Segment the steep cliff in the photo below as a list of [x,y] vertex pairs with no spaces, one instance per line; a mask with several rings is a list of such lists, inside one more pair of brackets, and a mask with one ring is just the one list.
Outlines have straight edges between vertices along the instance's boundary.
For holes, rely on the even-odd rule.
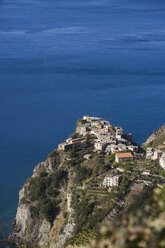
[[[59,150],[55,150],[49,155],[45,162],[41,162],[34,168],[32,176],[27,181],[19,193],[19,203],[15,220],[13,224],[13,231],[9,237],[9,241],[19,244],[26,242],[27,244],[31,242],[38,245],[40,247],[60,247],[64,245],[66,241],[70,239],[80,230],[82,225],[78,221],[78,217],[80,217],[77,210],[75,211],[76,207],[76,203],[78,203],[78,199],[75,200],[75,209],[72,202],[77,193],[76,190],[80,191],[83,187],[82,182],[92,173],[92,169],[88,168],[88,164],[84,163],[87,161],[83,157],[88,152],[90,152],[93,147],[92,139],[88,137],[88,141],[83,143],[83,145],[76,148],[71,146],[67,151]],[[94,162],[89,165],[93,167],[95,162]],[[78,135],[73,134],[77,137]]]
[[70,238],[74,229],[73,211],[70,205],[71,199],[70,188],[72,184],[72,180],[70,174],[69,176],[70,170],[66,165],[67,159],[66,154],[61,151],[55,151],[49,155],[46,161],[39,164],[34,169],[32,177],[28,179],[19,194],[19,203],[17,211],[16,218],[13,225],[14,229],[13,233],[10,235],[9,240],[19,244],[25,242],[29,243],[30,242],[37,243],[41,247],[59,247],[65,243],[66,239]]

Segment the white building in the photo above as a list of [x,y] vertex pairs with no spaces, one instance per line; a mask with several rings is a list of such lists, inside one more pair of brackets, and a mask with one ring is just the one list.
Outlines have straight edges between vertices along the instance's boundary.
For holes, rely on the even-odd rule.
[[108,154],[111,153],[111,145],[107,145],[105,150]]
[[153,155],[152,158],[153,160],[160,159],[163,154],[163,152],[158,150],[155,150]]
[[92,123],[94,126],[96,124],[97,126],[98,122],[104,121],[102,120],[104,119],[97,117],[91,117],[87,115],[84,115],[83,118],[83,120],[85,120]]
[[117,145],[112,144],[111,147],[111,152],[112,154],[118,152],[118,150],[119,150]]
[[146,170],[142,172],[142,175],[150,175],[151,174],[150,170]]
[[127,147],[129,148],[128,149],[136,153],[138,153],[138,146],[135,146],[131,145]]
[[116,133],[116,139],[121,139],[122,138],[123,130],[121,127],[115,127]]
[[73,146],[77,146],[85,144],[87,142],[82,138],[75,138],[77,139],[68,138],[66,141],[58,145],[58,150],[66,150],[73,147]]
[[64,142],[65,143],[60,143],[58,146],[58,150],[65,150],[67,144]]
[[100,142],[96,142],[94,145],[96,151],[102,151],[104,149],[105,145],[105,144]]
[[161,167],[165,170],[165,153],[163,153],[163,154],[159,160],[159,163]]
[[147,148],[146,153],[146,159],[151,159],[152,155],[153,157],[154,152],[153,148]]
[[83,126],[81,126],[80,131],[79,133],[81,133],[79,134],[85,136],[87,133],[87,127]]
[[108,175],[104,178],[103,185],[105,187],[107,187],[112,186],[110,187],[114,186],[118,186],[120,183],[122,176],[120,175]]

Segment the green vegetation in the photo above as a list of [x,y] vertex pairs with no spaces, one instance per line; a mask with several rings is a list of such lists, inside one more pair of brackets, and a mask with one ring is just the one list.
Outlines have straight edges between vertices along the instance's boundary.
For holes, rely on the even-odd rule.
[[79,151],[79,150],[74,147],[69,151],[70,153],[69,154],[71,159],[70,164],[72,167],[77,166],[75,165],[80,165],[80,164],[83,160],[83,158]]
[[134,200],[134,203],[129,207],[128,212],[129,213],[131,213],[135,211],[136,210],[144,208],[144,207],[146,203],[146,199],[148,199],[148,203],[151,198],[152,198],[153,194],[153,187],[144,186],[143,189],[142,193],[139,196],[137,193],[132,196]]
[[80,235],[76,235],[74,240],[71,240],[65,244],[65,247],[68,247],[68,245],[72,247],[72,245],[77,246],[77,245],[79,246],[80,244],[87,245],[89,244],[91,240],[96,239],[102,239],[104,236],[101,234],[96,233],[92,228],[91,230],[91,227],[87,224],[88,225],[84,226],[79,234]]
[[88,178],[92,175],[92,170],[90,167],[89,169],[85,167],[81,166],[77,166],[74,171],[75,173],[74,182],[75,184],[79,184],[83,182],[82,181]]
[[107,227],[102,227],[101,232],[106,238],[99,241],[97,240],[87,247],[90,248],[119,248],[117,247],[124,248],[165,248],[165,224],[164,226],[165,220],[165,189],[164,187],[161,189],[158,188],[154,190],[154,195],[150,201],[145,206],[141,212],[140,210],[131,212],[128,216],[121,218],[120,223],[116,222],[117,223]]
[[81,193],[76,193],[73,195],[72,202],[72,207],[74,208],[75,214],[75,222],[79,224],[77,225],[76,226],[76,232],[77,234],[88,221],[88,218],[91,213],[92,215],[92,213],[94,206],[94,202],[90,200],[90,196],[85,194],[83,194],[83,198]]
[[[72,150],[71,153],[72,160],[75,161],[73,169],[74,173],[74,182],[72,202],[72,207],[75,213],[74,219],[77,227],[75,231],[75,238],[67,242],[67,244],[74,245],[83,245],[89,242],[89,237],[85,231],[87,227],[91,230],[93,237],[99,237],[99,228],[102,221],[112,210],[116,208],[116,204],[119,200],[123,199],[130,194],[130,206],[127,211],[131,213],[142,206],[143,207],[148,199],[151,199],[153,187],[144,186],[144,188],[141,186],[143,182],[137,182],[141,177],[141,172],[147,168],[147,161],[143,160],[134,161],[119,163],[115,163],[115,154],[110,155],[98,154],[93,154],[92,159],[84,162],[82,158],[83,153],[78,150]],[[116,174],[116,172],[111,171],[112,165],[116,167],[120,167],[124,169],[124,171],[122,174],[122,180],[119,187],[114,187],[110,193],[100,188],[106,173],[112,173]],[[134,183],[138,184],[137,188],[138,190],[134,196],[131,190],[131,188]],[[160,169],[158,163],[152,161],[153,170],[156,172]],[[82,186],[86,189],[77,189],[77,186]],[[151,182],[155,183],[153,178],[151,177]],[[144,176],[144,180],[146,180],[146,176]],[[121,218],[121,213],[118,218]]]
[[[84,219],[84,216],[82,222],[79,217],[81,224],[85,222],[86,223],[82,228],[80,232],[75,236],[75,238],[69,241],[65,245],[65,247],[70,248],[77,248],[81,247],[86,248],[148,248],[165,248],[165,186],[161,188],[155,188],[154,191],[151,189],[145,188],[141,200],[140,197],[136,197],[136,204],[137,204],[135,208],[130,208],[128,215],[120,215],[117,221],[107,226],[102,224],[98,230],[92,228],[93,224],[89,221]],[[90,214],[93,208],[89,203],[89,199],[85,197],[80,207],[84,214],[83,205],[86,209],[85,203],[87,205],[88,214]],[[34,248],[38,247],[31,241],[30,234],[29,239],[28,245],[25,241],[24,248]],[[101,216],[103,217],[102,213],[99,209],[95,212],[97,216],[93,216],[93,220],[97,218],[96,222],[102,221],[98,218]],[[64,211],[64,219],[68,219],[68,213]],[[149,194],[148,200],[145,199],[146,195],[144,194]],[[143,204],[138,207],[138,201]],[[10,247],[6,242],[4,247]],[[105,208],[103,212],[106,212]],[[18,245],[17,248],[21,248]],[[106,215],[109,211],[108,209]],[[143,200],[146,202],[142,202]]]
[[165,150],[165,146],[163,142],[165,141],[165,134],[163,134],[159,136],[148,144],[147,147],[157,148],[158,147],[162,145],[163,145],[163,146]]
[[[165,186],[162,188],[155,188],[153,194],[153,189],[146,187],[141,195],[135,197],[135,203],[133,207],[129,208],[127,215],[120,215],[115,223],[107,226],[102,224],[99,233],[88,224],[83,228],[79,235],[76,235],[75,239],[70,242],[71,245],[66,247],[72,247],[76,248],[80,247],[87,248],[147,248],[164,248],[165,246]],[[100,211],[98,211],[97,216],[100,216]],[[99,220],[97,218],[97,223]]]
[[[45,218],[52,224],[57,215],[61,211],[60,207],[61,197],[59,190],[62,188],[66,190],[68,177],[68,171],[72,177],[72,199],[71,206],[74,211],[74,221],[76,225],[74,232],[74,239],[68,241],[67,244],[76,245],[87,244],[91,238],[104,237],[99,232],[100,224],[113,209],[116,209],[116,203],[120,200],[125,198],[131,191],[131,186],[134,182],[134,180],[148,180],[148,176],[141,175],[141,171],[150,167],[156,174],[159,169],[159,165],[154,160],[149,163],[143,160],[119,163],[115,163],[115,154],[109,155],[99,154],[91,152],[92,158],[88,160],[84,160],[83,156],[89,152],[93,145],[93,139],[90,135],[86,136],[87,144],[80,148],[74,146],[65,153],[69,159],[63,164],[56,165],[56,169],[52,173],[48,174],[43,170],[38,177],[32,178],[30,180],[26,192],[26,197],[23,198],[21,204],[29,204],[34,203],[30,206],[30,210],[32,218]],[[104,178],[107,173],[114,174],[118,173],[112,166],[117,168],[120,167],[124,169],[120,186],[114,187],[110,193],[106,189],[100,188]],[[141,194],[141,190],[131,198],[132,203],[127,211],[131,213],[145,204],[146,199],[149,199],[152,195],[152,188],[145,186]],[[64,210],[63,215],[63,223],[60,229],[60,233],[62,233],[66,224],[68,223],[70,213]],[[159,182],[152,178],[149,178],[151,182],[155,183]],[[54,159],[59,158],[59,154],[56,151]],[[87,232],[91,233],[88,237]]]
[[63,212],[64,221],[64,225],[66,225],[68,223],[69,215],[70,217],[70,212]]
[[39,199],[39,203],[38,205],[39,211],[46,219],[47,220],[52,224],[54,220],[60,209],[59,208],[59,203],[56,199],[56,202],[55,200],[51,200],[47,198],[48,199],[42,198]]
[[165,151],[165,142],[164,144],[165,140],[165,124],[157,130],[155,130],[151,136],[149,138],[143,145],[144,148],[149,147],[151,147],[155,149],[159,149]]
[[79,134],[75,132],[72,134],[72,139],[75,139],[79,137]]
[[125,150],[117,152],[118,153],[124,153],[131,152],[129,153],[133,154],[133,151],[128,149]]
[[32,219],[33,218],[38,218],[39,217],[39,213],[38,209],[34,206],[30,206],[30,211]]
[[58,189],[60,186],[60,184],[64,184],[67,177],[67,172],[63,170],[56,170],[48,176],[44,174],[45,173],[39,175],[38,177],[30,178],[28,182],[29,183],[28,187],[28,191],[27,200],[28,198],[33,202],[37,200],[41,197],[49,195],[50,196],[54,196],[54,197],[58,195]]
[[30,178],[28,182],[28,187],[27,192],[25,196],[21,201],[21,204],[26,204],[35,203],[35,206],[34,204],[30,206],[31,217],[34,218],[43,217],[45,218],[52,224],[54,220],[60,209],[59,204],[61,200],[58,198],[59,194],[59,190],[58,190],[61,186],[61,185],[65,186],[67,179],[67,171],[66,171],[62,169],[58,169],[60,170],[55,170],[49,175],[44,171],[42,171],[38,177]]
[[107,165],[110,164],[112,164],[115,160],[115,153],[113,153],[113,154],[105,156],[105,159],[104,160]]
[[77,127],[79,124],[83,124],[87,122],[86,120],[80,118],[80,119],[77,120]]
[[58,155],[58,154],[57,150],[55,150],[51,152],[48,156],[48,159],[50,157],[54,157]]

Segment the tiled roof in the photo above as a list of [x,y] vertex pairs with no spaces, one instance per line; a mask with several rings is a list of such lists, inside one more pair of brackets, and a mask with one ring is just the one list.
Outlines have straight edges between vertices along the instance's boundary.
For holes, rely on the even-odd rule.
[[132,153],[128,152],[126,153],[118,153],[115,155],[119,158],[133,158],[133,157]]

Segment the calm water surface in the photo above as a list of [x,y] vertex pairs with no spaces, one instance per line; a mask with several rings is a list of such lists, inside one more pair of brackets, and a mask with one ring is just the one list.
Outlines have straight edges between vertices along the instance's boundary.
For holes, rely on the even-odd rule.
[[0,172],[0,225],[8,232],[11,226],[11,222],[15,215],[18,198],[18,192],[25,181],[31,174],[35,165],[46,158],[47,154],[75,130],[75,121],[84,114],[100,116],[108,120],[113,124],[120,125],[128,132],[133,132],[135,142],[142,143],[153,130],[157,128],[165,122],[165,17],[165,5],[164,1],[140,0],[59,0],[0,0]]

